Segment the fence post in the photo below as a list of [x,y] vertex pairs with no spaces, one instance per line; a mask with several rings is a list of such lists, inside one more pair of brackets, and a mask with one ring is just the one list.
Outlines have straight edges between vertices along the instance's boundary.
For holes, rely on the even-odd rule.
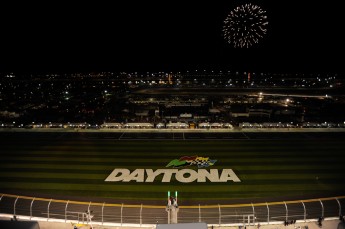
[[68,200],[65,207],[65,224],[67,220],[67,209],[69,201],[70,200]]
[[18,195],[14,203],[14,218],[16,215],[16,204],[19,197]]
[[253,211],[253,215],[254,223],[255,226],[255,217],[256,219],[255,215],[255,211],[253,203],[251,203]]
[[170,224],[170,213],[171,215],[170,209],[171,211],[170,206],[167,207],[168,219],[168,224]]
[[199,222],[201,222],[201,214],[200,203],[199,206]]
[[304,220],[306,223],[306,209],[305,205],[303,201],[300,202],[303,204],[304,210]]
[[[339,216],[343,215],[341,213],[341,205],[338,199],[339,198],[335,198],[338,203],[339,207]],[[1,197],[0,199],[1,201]]]
[[35,197],[34,197],[31,202],[30,207],[30,221],[32,217],[32,206],[35,199]]
[[0,199],[0,203],[1,202],[3,195],[1,195]]
[[268,215],[267,213],[267,222],[269,225],[269,207],[267,201],[266,203]]
[[219,227],[221,224],[221,208],[219,204],[218,203],[219,211]]
[[121,209],[121,225],[122,227],[123,219],[123,204],[122,202]]
[[47,213],[47,217],[48,215],[47,221],[49,221],[49,210],[52,199],[51,198],[48,204],[47,210],[48,212]]
[[285,200],[284,202],[286,210],[286,219],[284,220],[288,221],[288,210]]
[[88,206],[86,218],[87,218],[87,224],[89,224],[89,221],[91,225],[91,214],[90,209],[91,201],[90,201]]
[[322,202],[319,198],[320,203],[322,207],[322,213],[321,217],[324,218],[324,207]]
[[140,214],[140,228],[142,224],[142,207],[143,205],[141,203]]
[[103,203],[102,208],[102,226],[103,224],[104,219],[103,221],[104,210],[104,207],[105,203]]

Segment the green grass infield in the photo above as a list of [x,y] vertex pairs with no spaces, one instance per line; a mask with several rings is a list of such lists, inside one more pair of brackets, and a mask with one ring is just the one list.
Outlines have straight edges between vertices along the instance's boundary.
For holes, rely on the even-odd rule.
[[[168,191],[174,192],[178,191],[180,200],[230,200],[241,199],[291,197],[305,197],[312,196],[325,197],[345,194],[345,143],[340,139],[330,140],[314,139],[292,140],[258,140],[224,141],[124,141],[113,140],[103,141],[90,139],[86,141],[69,139],[55,140],[38,140],[21,138],[2,141],[2,151],[0,163],[0,192],[12,194],[23,192],[35,195],[45,194],[95,198],[110,198],[116,200],[161,200],[166,198]],[[170,182],[161,182],[164,175],[158,175],[153,182],[138,182],[134,181],[124,182],[106,182],[105,180],[115,168],[124,168],[133,171],[137,169],[173,169],[165,166],[173,160],[195,155],[217,161],[212,165],[198,169],[216,169],[220,172],[224,169],[232,169],[241,182],[230,181],[226,182],[199,182],[195,181],[187,183],[179,182],[173,174]],[[196,164],[177,169],[187,169],[198,170]]]

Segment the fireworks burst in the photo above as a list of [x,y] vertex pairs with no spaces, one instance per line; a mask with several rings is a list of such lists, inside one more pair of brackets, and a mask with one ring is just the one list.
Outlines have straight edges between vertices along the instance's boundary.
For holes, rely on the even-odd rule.
[[267,27],[268,23],[267,19],[266,12],[256,5],[249,4],[245,4],[237,7],[231,11],[225,20],[223,28],[224,38],[228,43],[232,44],[236,48],[248,48],[254,44],[259,42],[260,39],[263,38],[267,31]]

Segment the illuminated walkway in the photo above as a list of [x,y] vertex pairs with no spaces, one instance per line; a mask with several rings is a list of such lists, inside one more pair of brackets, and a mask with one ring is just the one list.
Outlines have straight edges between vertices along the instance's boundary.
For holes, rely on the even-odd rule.
[[[322,227],[319,226],[316,220],[311,221],[310,219],[305,222],[296,222],[296,224],[292,224],[285,227],[283,223],[268,224],[261,224],[258,228],[258,224],[253,225],[249,226],[246,226],[246,229],[259,229],[257,228],[264,229],[306,229],[306,225],[310,229],[337,229],[337,228],[341,229],[345,228],[345,225],[338,225],[342,222],[337,218],[331,218],[325,219],[322,223]],[[78,229],[90,229],[91,225],[74,224],[70,222],[67,223],[63,222],[59,222],[59,220],[46,222],[46,219],[41,219],[37,221],[41,229],[73,229],[74,225],[76,225]],[[152,229],[156,228],[156,225],[138,225],[124,226],[112,224],[102,225],[93,224],[93,229],[116,229],[114,228],[123,229],[132,229],[143,228]],[[227,226],[212,225],[208,225],[208,229],[240,229],[239,225]],[[0,215],[0,220],[10,220],[10,217],[6,217]],[[16,219],[20,221],[22,220],[26,220],[27,217],[19,217]],[[244,227],[241,228],[244,229]]]

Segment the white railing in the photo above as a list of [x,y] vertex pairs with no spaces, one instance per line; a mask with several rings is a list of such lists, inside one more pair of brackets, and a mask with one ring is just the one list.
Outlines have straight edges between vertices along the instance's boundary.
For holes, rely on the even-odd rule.
[[[49,221],[56,220],[60,220],[64,222],[75,222],[80,223],[105,225],[114,224],[121,226],[126,225],[135,225],[142,226],[146,225],[165,224],[169,222],[166,206],[141,205],[132,205],[84,202],[65,200],[59,200],[3,194],[0,194],[0,214],[12,215],[14,217],[21,216],[25,216],[30,219],[39,218],[43,218]],[[304,222],[321,219],[339,217],[344,215],[344,211],[342,207],[345,203],[345,196],[338,197],[278,202],[223,205],[222,204],[214,205],[179,206],[178,223],[203,222],[212,225],[253,225],[257,223],[266,224]]]

